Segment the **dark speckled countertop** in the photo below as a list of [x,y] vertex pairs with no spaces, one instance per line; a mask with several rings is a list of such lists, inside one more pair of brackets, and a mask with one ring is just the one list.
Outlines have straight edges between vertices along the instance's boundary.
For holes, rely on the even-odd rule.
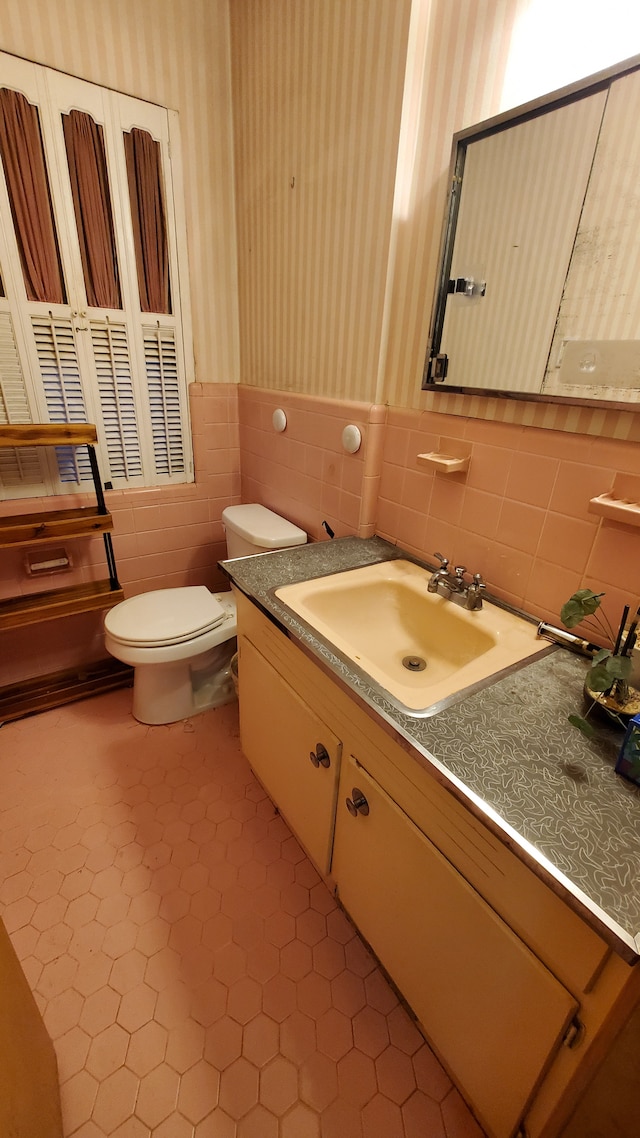
[[220,563],[231,580],[346,689],[442,782],[464,801],[630,962],[640,959],[640,790],[613,772],[622,735],[604,726],[593,741],[587,740],[566,721],[569,712],[579,710],[586,661],[561,648],[423,718],[405,714],[386,698],[383,691],[328,645],[272,594],[275,587],[408,555],[380,538],[363,539],[351,537]]

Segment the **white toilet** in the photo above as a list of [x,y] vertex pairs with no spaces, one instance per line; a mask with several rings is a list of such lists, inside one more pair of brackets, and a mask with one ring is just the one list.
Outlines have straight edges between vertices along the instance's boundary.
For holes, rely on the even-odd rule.
[[[133,716],[141,722],[154,725],[171,723],[229,701],[233,696],[233,684],[229,664],[236,646],[236,607],[231,591],[212,594],[204,585],[150,591],[125,600],[107,612],[105,619],[105,648],[116,658],[134,667]],[[261,505],[249,504],[225,508],[223,518],[229,558],[258,554],[305,543],[308,535],[300,529]]]

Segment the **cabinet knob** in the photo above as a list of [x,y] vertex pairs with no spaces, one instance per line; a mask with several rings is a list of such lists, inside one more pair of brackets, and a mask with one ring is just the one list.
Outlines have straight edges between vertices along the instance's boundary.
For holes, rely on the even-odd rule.
[[369,804],[363,792],[355,786],[352,790],[352,796],[346,798],[346,805],[349,812],[355,818],[359,813],[366,817],[369,813]]
[[317,768],[320,766],[327,768],[331,765],[330,757],[328,751],[322,743],[317,743],[315,751],[311,751],[309,757],[313,765]]

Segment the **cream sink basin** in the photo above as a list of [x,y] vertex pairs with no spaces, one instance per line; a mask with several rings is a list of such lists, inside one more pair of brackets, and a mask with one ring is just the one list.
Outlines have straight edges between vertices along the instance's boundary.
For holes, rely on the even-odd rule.
[[402,559],[379,563],[275,589],[277,598],[409,711],[424,712],[453,695],[549,649],[538,640],[536,625],[485,600],[481,610],[469,611],[440,596],[426,591],[430,573],[416,564]]

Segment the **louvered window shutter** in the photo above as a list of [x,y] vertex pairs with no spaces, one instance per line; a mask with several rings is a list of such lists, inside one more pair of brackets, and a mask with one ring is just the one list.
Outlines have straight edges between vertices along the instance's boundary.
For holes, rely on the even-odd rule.
[[[4,425],[33,422],[19,355],[16,343],[12,318],[9,312],[0,312],[0,425]],[[42,455],[38,448],[0,448],[0,491],[4,497],[22,497],[28,493],[45,491],[46,481],[41,463]]]
[[174,476],[185,472],[185,461],[175,339],[173,330],[156,325],[143,327],[144,349],[149,403],[150,410],[156,474]]
[[[50,423],[84,423],[89,422],[80,371],[74,327],[70,318],[55,318],[51,314],[47,317],[32,316],[32,323],[41,378]],[[90,482],[92,477],[88,456],[83,448],[57,447],[56,452],[60,479],[63,484]]]
[[[20,334],[11,344],[0,326],[0,373],[3,382],[0,418],[11,415],[12,421],[95,422],[98,430],[98,458],[103,480],[116,488],[185,482],[193,479],[187,390],[193,367],[191,344],[185,346],[183,324],[186,245],[181,205],[174,199],[169,144],[169,129],[176,130],[176,115],[161,108],[1,53],[3,85],[23,92],[29,103],[37,107],[65,288],[65,302],[32,301],[27,298],[5,181],[0,163],[0,273],[6,289],[6,306]],[[163,260],[171,281],[171,312],[141,312],[124,136],[134,128],[145,135],[156,161],[157,209],[163,209]],[[91,479],[89,463],[81,448],[56,448],[57,469],[34,450],[34,459],[45,464],[39,474],[21,449],[20,456],[4,450],[0,478],[1,497],[35,495],[56,482],[68,490]],[[96,289],[91,263],[99,273],[105,249],[117,279],[116,289]],[[100,234],[88,232],[94,204],[100,215]],[[12,379],[12,370],[28,379],[27,384]],[[97,307],[98,300],[118,308]],[[138,222],[147,220],[139,211]]]
[[129,481],[142,478],[143,468],[138,428],[131,360],[126,326],[122,323],[112,322],[107,319],[103,321],[90,320],[91,338],[105,441],[111,480],[122,479]]

